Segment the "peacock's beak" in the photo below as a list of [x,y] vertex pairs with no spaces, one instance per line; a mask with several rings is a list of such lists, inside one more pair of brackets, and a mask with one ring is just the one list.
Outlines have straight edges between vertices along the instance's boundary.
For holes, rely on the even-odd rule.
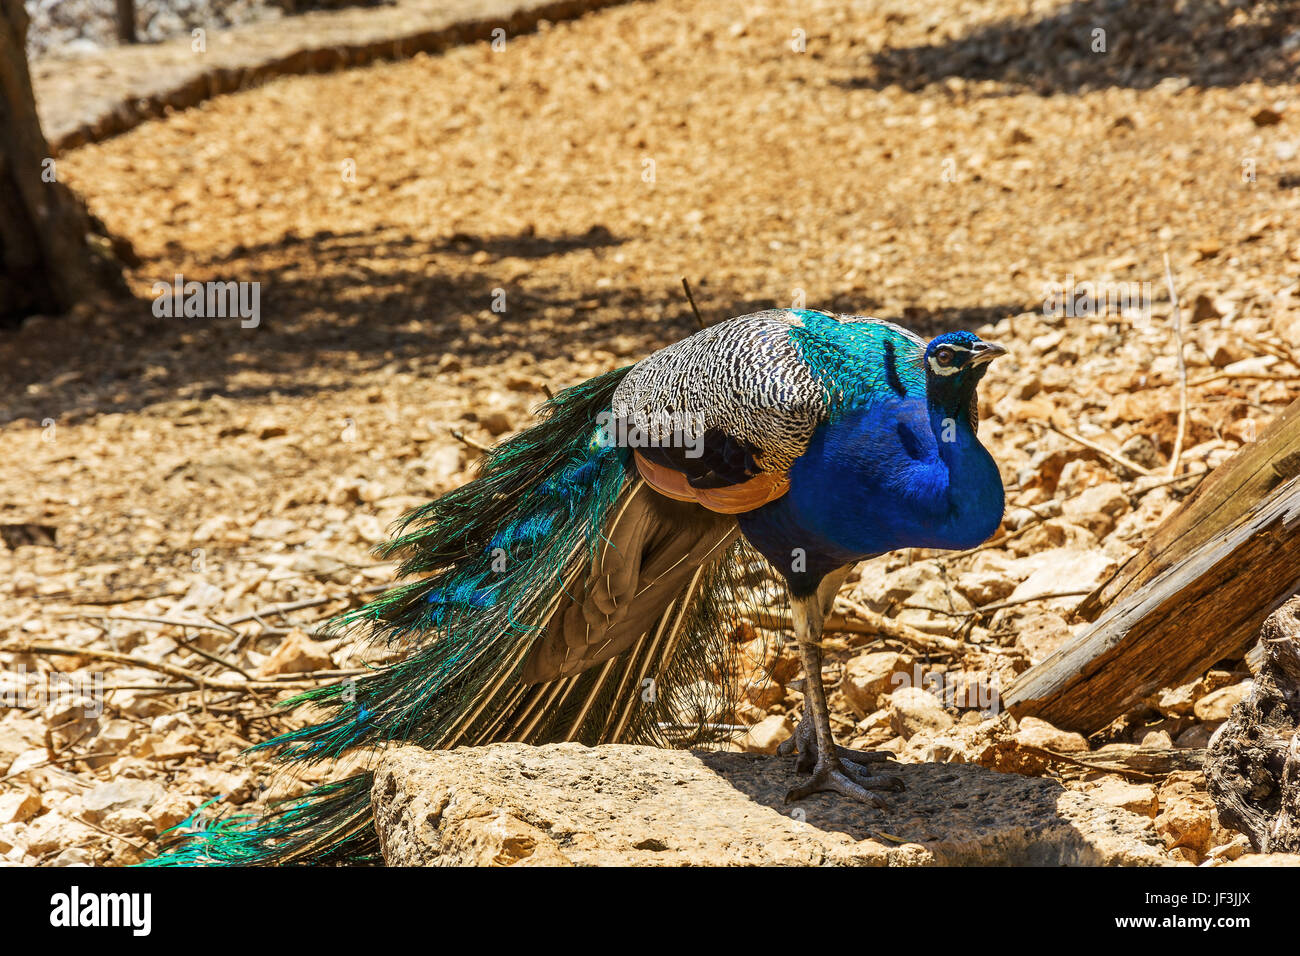
[[978,366],[986,364],[1003,355],[1007,354],[1007,349],[997,344],[982,341],[972,347],[972,353],[968,366]]

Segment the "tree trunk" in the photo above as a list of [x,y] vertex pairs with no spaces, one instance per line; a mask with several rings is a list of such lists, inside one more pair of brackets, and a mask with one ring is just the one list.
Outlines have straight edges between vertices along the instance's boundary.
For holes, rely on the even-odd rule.
[[1281,483],[1300,474],[1300,399],[1283,411],[1263,433],[1205,479],[1174,514],[1159,527],[1142,548],[1107,581],[1081,603],[1076,613],[1087,621],[1095,621],[1106,608],[1137,592],[1154,578],[1233,525]]
[[89,293],[122,289],[120,265],[112,255],[111,242],[100,234],[78,198],[57,179],[57,171],[37,116],[25,51],[27,19],[22,0],[0,0],[0,326],[16,324],[26,314],[63,312]]
[[137,43],[137,38],[135,22],[135,0],[116,0],[117,20],[117,28],[119,40],[123,43],[132,44]]
[[1245,700],[1235,706],[1227,723],[1214,735],[1204,766],[1208,789],[1217,806],[1221,823],[1247,835],[1258,852],[1300,852],[1300,615],[1300,598],[1295,598],[1272,615],[1261,630],[1253,686]]

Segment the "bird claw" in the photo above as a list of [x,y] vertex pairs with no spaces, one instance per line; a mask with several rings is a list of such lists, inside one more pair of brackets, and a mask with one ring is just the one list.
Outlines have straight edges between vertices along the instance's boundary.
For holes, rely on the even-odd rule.
[[877,809],[887,809],[888,805],[885,800],[871,792],[872,788],[898,791],[903,789],[902,780],[893,776],[870,774],[857,765],[840,765],[838,761],[829,761],[814,770],[812,778],[809,782],[792,788],[785,796],[785,803],[789,804],[815,793],[826,792],[838,793],[867,804]]
[[792,788],[784,799],[789,803],[818,792],[836,792],[880,809],[888,808],[886,802],[869,791],[874,790],[901,791],[905,787],[898,777],[873,773],[863,765],[897,766],[891,762],[895,755],[888,751],[860,751],[835,745],[832,754],[825,759],[819,754],[812,719],[806,714],[797,725],[794,735],[778,746],[777,754],[784,756],[798,755],[795,768],[797,772],[812,772],[812,778],[808,783]]
[[[781,756],[791,756],[797,753],[796,772],[810,772],[818,765],[818,751],[812,720],[806,715],[799,721],[793,736],[784,741],[778,746],[777,753]],[[852,765],[879,763],[890,763],[896,755],[888,751],[862,751],[835,745],[835,755],[840,760]]]

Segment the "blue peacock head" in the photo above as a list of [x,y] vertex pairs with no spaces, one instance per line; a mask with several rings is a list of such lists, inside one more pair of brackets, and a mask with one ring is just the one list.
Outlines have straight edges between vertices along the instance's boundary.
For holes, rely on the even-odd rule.
[[955,331],[938,336],[927,345],[923,357],[927,386],[927,393],[930,403],[953,415],[971,408],[977,384],[986,372],[988,363],[1006,353],[1006,348],[984,341],[970,331]]

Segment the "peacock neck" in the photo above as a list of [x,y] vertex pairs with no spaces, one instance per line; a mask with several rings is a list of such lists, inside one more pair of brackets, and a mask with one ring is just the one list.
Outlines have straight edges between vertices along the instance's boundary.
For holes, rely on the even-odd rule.
[[1001,520],[1005,502],[1000,473],[991,455],[978,439],[975,430],[975,417],[970,408],[973,397],[965,399],[965,407],[942,407],[932,403],[928,409],[931,428],[935,437],[937,453],[946,484],[947,511],[943,536],[953,541],[978,542],[992,534]]
[[960,469],[964,458],[970,453],[972,446],[981,448],[972,425],[972,420],[968,411],[959,411],[953,408],[930,403],[927,410],[931,429],[935,439],[938,456],[950,473]]

